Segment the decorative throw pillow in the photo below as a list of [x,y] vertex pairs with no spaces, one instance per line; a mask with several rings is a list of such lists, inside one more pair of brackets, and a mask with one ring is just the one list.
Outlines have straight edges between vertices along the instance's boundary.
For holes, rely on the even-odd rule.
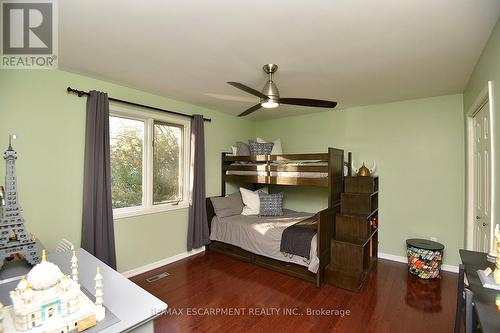
[[272,151],[274,143],[264,143],[250,142],[249,145],[250,154],[253,155],[270,155]]
[[259,193],[268,193],[267,187],[254,191],[248,190],[244,188],[240,188],[241,195],[244,205],[241,215],[259,215],[260,209],[260,204]]
[[236,146],[237,149],[236,156],[246,156],[251,155],[248,144],[241,142],[236,142],[235,146]]
[[[281,142],[281,139],[279,138],[275,140],[274,139],[273,144],[274,144],[271,153],[271,155],[278,155],[283,154]],[[261,143],[265,143],[268,142],[259,137],[257,137],[256,142]]]
[[215,213],[217,217],[222,218],[230,216],[239,215],[241,214],[244,206],[240,192],[236,192],[225,197],[212,197],[211,200]]
[[260,216],[283,216],[283,192],[279,192],[281,193],[269,194],[263,193],[259,193],[260,207]]

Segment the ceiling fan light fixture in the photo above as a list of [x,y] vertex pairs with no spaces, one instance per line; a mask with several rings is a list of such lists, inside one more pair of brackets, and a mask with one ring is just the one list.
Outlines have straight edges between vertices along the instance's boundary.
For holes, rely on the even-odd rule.
[[261,100],[261,106],[264,108],[270,109],[275,108],[279,106],[279,102],[278,99],[272,98],[272,97],[270,98],[265,100]]
[[275,108],[279,106],[279,91],[276,85],[272,80],[272,73],[269,73],[269,79],[265,85],[262,91],[263,95],[267,96],[267,99],[261,99],[261,107],[266,108],[270,109]]

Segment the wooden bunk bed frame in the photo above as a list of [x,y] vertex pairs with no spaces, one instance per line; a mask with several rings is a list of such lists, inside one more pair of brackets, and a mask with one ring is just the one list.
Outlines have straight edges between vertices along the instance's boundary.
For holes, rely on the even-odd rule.
[[[310,219],[316,221],[317,233],[317,250],[319,261],[319,267],[316,274],[309,271],[306,267],[292,263],[285,262],[252,253],[236,246],[221,242],[213,241],[207,246],[209,250],[221,253],[277,271],[315,283],[319,288],[324,280],[324,270],[330,261],[330,244],[335,232],[335,216],[340,210],[340,197],[344,187],[344,151],[336,148],[329,148],[327,153],[270,155],[232,156],[227,153],[222,153],[221,160],[221,196],[226,196],[226,182],[251,184],[254,189],[267,184],[296,186],[315,186],[328,188],[328,208],[317,213]],[[318,172],[327,173],[329,177],[321,178],[297,177],[287,177],[286,172]],[[272,164],[277,161],[321,161],[328,162],[324,165],[302,165]],[[215,214],[211,200],[207,197],[206,201],[209,230],[211,230],[211,222]],[[228,170],[241,171],[258,171],[266,175],[226,175]],[[243,162],[260,163],[259,169],[256,164],[235,164],[235,162]],[[280,172],[280,176],[273,176],[270,172]],[[349,166],[351,157],[349,152]]]

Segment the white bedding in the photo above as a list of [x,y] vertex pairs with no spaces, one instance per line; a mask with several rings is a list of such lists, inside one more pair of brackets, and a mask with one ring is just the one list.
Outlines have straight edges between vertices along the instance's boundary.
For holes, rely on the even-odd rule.
[[265,171],[238,171],[230,170],[225,173],[228,175],[244,175],[261,176],[268,176],[268,173]]
[[[269,164],[272,165],[279,165],[298,166],[328,166],[328,162],[321,161],[317,160],[311,160],[307,161],[274,161]],[[237,162],[230,164],[233,165],[257,165],[259,170],[260,168],[265,169],[266,165],[266,163],[260,162],[262,163],[258,163],[244,162],[244,164],[241,164],[241,162]]]
[[328,177],[328,173],[324,172],[290,172],[274,171],[270,171],[270,176],[286,177],[299,178],[326,178]]
[[215,216],[212,220],[210,239],[230,244],[251,252],[257,254],[282,261],[294,263],[303,266],[307,267],[309,271],[316,273],[319,266],[319,259],[317,255],[317,236],[315,235],[311,241],[310,261],[300,256],[296,256],[286,255],[280,252],[281,237],[285,228],[289,226],[313,216],[313,214],[293,211],[289,210],[284,210],[284,216],[272,217],[261,217],[256,215],[248,216],[238,215],[221,218]]
[[290,166],[328,166],[328,162],[323,161],[319,160],[315,160],[295,161],[288,161],[284,160],[286,161],[275,161],[270,164],[273,165],[285,165],[283,164]]

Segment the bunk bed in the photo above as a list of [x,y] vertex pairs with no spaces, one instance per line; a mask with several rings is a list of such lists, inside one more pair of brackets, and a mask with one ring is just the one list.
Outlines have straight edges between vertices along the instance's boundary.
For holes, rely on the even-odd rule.
[[[316,273],[312,272],[307,266],[292,262],[287,262],[245,250],[240,247],[224,242],[213,240],[208,246],[209,250],[221,253],[315,283],[318,288],[323,283],[324,268],[330,263],[330,243],[335,231],[335,216],[340,210],[340,199],[344,184],[344,151],[336,148],[329,148],[327,153],[238,156],[233,156],[228,153],[222,153],[221,160],[221,197],[226,196],[226,182],[249,185],[254,189],[267,185],[310,186],[327,188],[328,194],[328,207],[308,217],[304,221],[310,223],[316,230],[316,235],[314,239],[318,263]],[[212,231],[214,221],[218,221],[211,199],[207,197],[207,215],[210,231]],[[351,153],[349,153],[349,166]]]

